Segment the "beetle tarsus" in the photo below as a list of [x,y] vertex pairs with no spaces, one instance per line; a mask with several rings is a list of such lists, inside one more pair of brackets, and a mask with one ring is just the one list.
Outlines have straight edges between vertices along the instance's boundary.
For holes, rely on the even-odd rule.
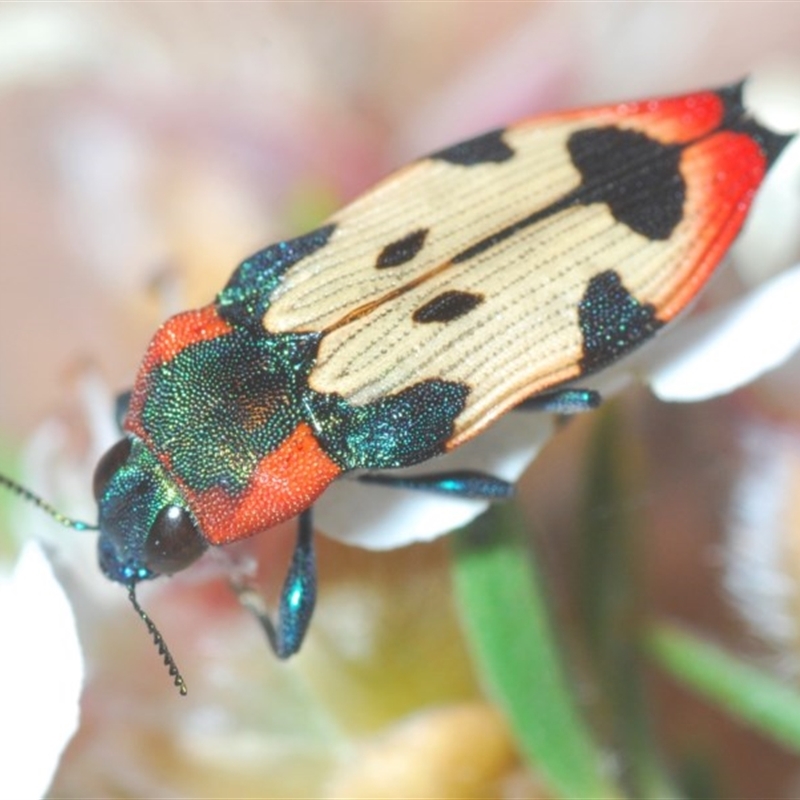
[[592,390],[575,388],[573,389],[565,389],[539,394],[525,400],[516,406],[514,410],[531,411],[538,411],[563,415],[570,415],[578,413],[582,413],[596,409],[602,403],[602,398],[599,392]]
[[378,473],[368,473],[357,476],[358,481],[396,488],[433,492],[459,498],[498,501],[506,500],[513,495],[514,488],[512,483],[484,472],[469,470],[456,471],[416,475],[402,475]]
[[299,515],[297,541],[288,573],[281,593],[277,621],[273,622],[259,594],[252,587],[233,583],[232,587],[242,605],[254,614],[261,625],[276,656],[282,659],[290,657],[299,650],[308,629],[316,601],[316,563],[313,544],[313,529],[310,508]]

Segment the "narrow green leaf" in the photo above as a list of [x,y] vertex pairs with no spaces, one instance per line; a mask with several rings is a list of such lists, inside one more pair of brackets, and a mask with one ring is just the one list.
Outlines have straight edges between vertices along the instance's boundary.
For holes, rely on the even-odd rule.
[[662,667],[674,677],[735,717],[796,752],[800,752],[800,692],[770,675],[744,662],[694,635],[669,624],[660,624],[652,629],[647,638],[648,650]]
[[526,526],[518,510],[509,503],[495,505],[471,525],[454,536],[454,578],[463,624],[478,668],[487,690],[506,714],[528,762],[553,790],[565,798],[616,798],[622,795],[603,771],[600,756],[587,727],[576,707],[574,690],[564,669],[545,603],[540,578],[522,541],[522,533]]
[[639,638],[646,609],[642,590],[641,555],[646,540],[631,502],[639,490],[640,452],[626,429],[625,420],[616,404],[610,403],[594,416],[592,432],[585,461],[584,488],[578,525],[580,540],[577,557],[578,575],[577,589],[591,674],[599,689],[593,719],[602,738],[610,744],[618,755],[625,786],[633,797],[663,799],[679,795],[665,769],[653,735],[644,680]]

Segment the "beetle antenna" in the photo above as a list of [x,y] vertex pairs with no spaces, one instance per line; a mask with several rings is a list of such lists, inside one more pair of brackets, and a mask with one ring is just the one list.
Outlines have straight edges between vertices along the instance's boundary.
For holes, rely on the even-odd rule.
[[135,584],[130,584],[128,597],[135,610],[148,629],[170,675],[174,680],[174,685],[178,688],[180,695],[185,696],[188,690],[183,678],[161,634],[155,624],[139,604],[135,595]]
[[10,490],[42,510],[63,526],[79,531],[90,530],[98,530],[98,526],[96,525],[73,519],[61,513],[40,497],[20,484],[17,483],[4,475],[0,474],[0,485]]

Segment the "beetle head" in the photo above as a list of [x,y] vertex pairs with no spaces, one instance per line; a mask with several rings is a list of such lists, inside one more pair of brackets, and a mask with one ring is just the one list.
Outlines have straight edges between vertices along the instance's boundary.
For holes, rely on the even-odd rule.
[[139,581],[177,572],[188,566],[203,553],[207,545],[178,489],[155,457],[138,438],[129,436],[121,440],[109,449],[100,460],[94,474],[93,487],[99,510],[99,530],[98,550],[100,567],[109,579],[130,586]]

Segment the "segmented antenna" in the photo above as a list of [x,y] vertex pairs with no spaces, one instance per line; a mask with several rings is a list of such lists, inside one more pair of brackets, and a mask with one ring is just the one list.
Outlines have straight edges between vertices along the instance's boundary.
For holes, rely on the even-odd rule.
[[0,486],[3,486],[20,496],[25,500],[33,504],[42,510],[63,526],[79,531],[90,530],[98,530],[98,526],[78,520],[73,519],[61,513],[48,503],[28,489],[0,473]]
[[178,688],[180,695],[185,696],[188,690],[183,678],[163,638],[155,624],[139,604],[135,595],[135,584],[130,584],[128,596],[131,603],[139,616],[147,627],[160,654],[163,658],[164,663],[167,667],[170,675],[174,680],[174,685]]

